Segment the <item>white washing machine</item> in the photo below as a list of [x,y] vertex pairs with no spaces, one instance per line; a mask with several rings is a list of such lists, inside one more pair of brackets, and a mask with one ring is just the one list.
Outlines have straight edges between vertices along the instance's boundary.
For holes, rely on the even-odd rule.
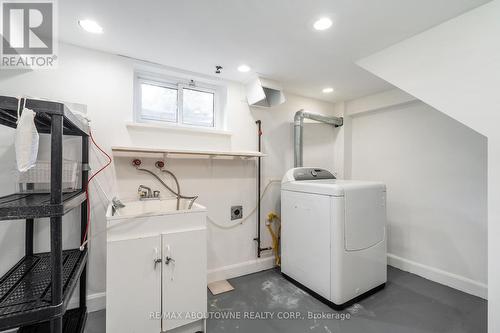
[[294,282],[334,308],[341,309],[384,287],[387,279],[386,238],[386,189],[384,184],[377,182],[337,180],[329,171],[317,168],[296,168],[288,171],[282,180],[281,201],[282,225],[281,230],[281,254],[282,258],[281,269],[284,276]]

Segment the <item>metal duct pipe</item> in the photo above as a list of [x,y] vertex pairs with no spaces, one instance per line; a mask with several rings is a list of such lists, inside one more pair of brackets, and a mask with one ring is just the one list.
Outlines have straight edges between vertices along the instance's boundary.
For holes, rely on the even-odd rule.
[[305,118],[332,125],[335,127],[343,126],[343,117],[336,117],[326,116],[318,114],[308,112],[303,110],[296,111],[294,118],[294,167],[303,167],[303,128],[304,118]]

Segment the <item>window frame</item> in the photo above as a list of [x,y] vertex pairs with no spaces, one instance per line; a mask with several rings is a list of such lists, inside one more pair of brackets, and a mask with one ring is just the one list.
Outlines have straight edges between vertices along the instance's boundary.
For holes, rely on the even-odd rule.
[[[178,89],[176,85],[170,82],[165,82],[155,81],[138,77],[136,81],[137,87],[135,97],[137,100],[136,108],[137,110],[135,119],[137,122],[148,123],[152,122],[160,124],[168,124],[173,125],[179,123],[179,94]],[[144,84],[170,89],[175,89],[177,92],[177,104],[175,121],[161,120],[157,120],[153,119],[143,118],[142,113],[142,90],[141,85]]]
[[[178,98],[178,114],[180,118],[178,124],[182,126],[188,126],[204,128],[212,128],[217,129],[217,103],[216,99],[217,94],[217,90],[213,88],[209,88],[201,85],[193,86],[187,85],[183,83],[179,84]],[[204,126],[189,124],[184,123],[184,89],[213,94],[213,115],[212,126]],[[180,103],[181,108],[179,108]]]
[[[224,117],[222,105],[223,95],[221,86],[213,85],[201,80],[174,77],[170,76],[156,75],[140,72],[136,72],[134,80],[134,122],[141,124],[147,123],[151,124],[155,124],[167,127],[175,126],[180,128],[184,127],[193,129],[216,130],[224,130]],[[177,99],[176,122],[164,120],[155,120],[142,117],[142,92],[141,85],[146,84],[177,90]],[[212,126],[207,126],[188,124],[183,122],[183,90],[186,89],[213,94],[213,121]],[[191,84],[194,80],[195,85]]]

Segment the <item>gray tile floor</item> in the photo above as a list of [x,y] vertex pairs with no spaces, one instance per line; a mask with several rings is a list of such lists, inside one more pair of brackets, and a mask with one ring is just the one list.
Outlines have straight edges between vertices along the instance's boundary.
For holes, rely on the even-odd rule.
[[87,321],[84,333],[105,333],[106,329],[105,318],[105,310],[94,312],[88,314]]
[[[282,278],[278,271],[274,270],[265,271],[230,280],[236,290],[216,296],[208,295],[208,309],[219,315],[227,314],[252,315],[271,316],[263,312],[273,313],[274,319],[250,319],[236,320],[210,319],[207,323],[207,333],[232,332],[270,333],[279,332],[293,333],[313,332],[336,333],[361,333],[382,332],[386,333],[427,332],[465,332],[478,333],[487,332],[487,301],[458,291],[394,268],[389,267],[387,285],[385,289],[341,312],[336,312]],[[89,314],[86,333],[103,333],[105,329],[105,311],[100,311]],[[318,315],[342,315],[350,319],[307,319],[308,311]],[[304,318],[284,320],[275,317],[284,316],[297,312]]]

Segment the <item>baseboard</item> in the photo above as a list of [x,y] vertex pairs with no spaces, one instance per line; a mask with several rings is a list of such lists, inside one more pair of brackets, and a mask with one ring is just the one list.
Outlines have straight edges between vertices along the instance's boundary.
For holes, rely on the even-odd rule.
[[[104,310],[106,306],[106,293],[104,292],[99,292],[101,293],[96,293],[87,295],[87,308],[88,312],[96,312],[94,311]],[[79,301],[77,297],[73,297],[69,303],[69,307],[70,309],[75,308],[79,306]]]
[[273,268],[275,265],[275,261],[274,256],[268,257],[252,260],[236,264],[225,266],[218,268],[209,270],[208,272],[207,279],[208,283],[237,277]]
[[389,265],[394,267],[420,276],[430,280],[453,288],[484,299],[487,299],[488,289],[487,285],[483,283],[452,273],[416,262],[391,254],[387,255]]

